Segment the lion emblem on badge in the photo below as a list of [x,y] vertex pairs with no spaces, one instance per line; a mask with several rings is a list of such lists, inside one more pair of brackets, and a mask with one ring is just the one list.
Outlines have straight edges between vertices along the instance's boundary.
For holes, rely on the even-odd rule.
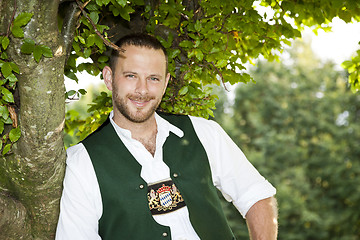
[[148,190],[147,197],[150,211],[153,215],[162,214],[168,213],[176,210],[186,206],[185,202],[179,190],[171,180],[167,180],[165,181],[159,182],[148,186]]

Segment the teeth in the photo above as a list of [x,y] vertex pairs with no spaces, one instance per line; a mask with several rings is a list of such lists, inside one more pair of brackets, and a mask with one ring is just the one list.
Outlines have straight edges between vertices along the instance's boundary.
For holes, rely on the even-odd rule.
[[149,102],[147,101],[141,101],[135,100],[131,100],[134,104],[140,107],[141,107],[147,104]]

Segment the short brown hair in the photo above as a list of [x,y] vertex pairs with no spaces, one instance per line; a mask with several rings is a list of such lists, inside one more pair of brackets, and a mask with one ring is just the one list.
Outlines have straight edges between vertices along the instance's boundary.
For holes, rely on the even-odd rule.
[[[120,48],[121,48],[128,45],[129,46],[133,46],[144,47],[157,50],[162,50],[165,56],[166,62],[166,70],[167,72],[168,64],[168,57],[167,52],[165,48],[160,42],[160,41],[153,36],[150,35],[145,33],[136,33],[132,34],[126,35],[118,40],[115,44]],[[117,59],[121,53],[117,50],[113,49],[111,53],[109,64],[110,69],[114,69],[116,64]]]

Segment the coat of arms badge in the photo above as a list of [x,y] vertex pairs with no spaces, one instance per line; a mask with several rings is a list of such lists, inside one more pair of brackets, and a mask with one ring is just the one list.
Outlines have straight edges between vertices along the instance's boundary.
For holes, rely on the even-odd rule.
[[148,186],[148,193],[147,195],[149,203],[149,207],[153,215],[162,214],[174,211],[185,206],[185,203],[178,189],[175,185],[172,180],[168,180],[154,184]]

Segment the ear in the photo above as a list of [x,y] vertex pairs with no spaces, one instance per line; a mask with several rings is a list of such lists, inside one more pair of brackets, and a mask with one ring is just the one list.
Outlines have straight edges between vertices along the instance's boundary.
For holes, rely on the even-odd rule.
[[164,94],[167,88],[167,86],[171,76],[170,73],[167,73],[167,75],[165,81],[164,93],[162,94]]
[[105,66],[102,72],[103,74],[103,76],[105,84],[108,89],[108,90],[112,91],[112,87],[113,75],[111,68],[109,66]]
[[165,94],[169,80],[171,76],[170,73],[167,73],[166,77],[165,78],[165,83],[163,91],[163,96]]

